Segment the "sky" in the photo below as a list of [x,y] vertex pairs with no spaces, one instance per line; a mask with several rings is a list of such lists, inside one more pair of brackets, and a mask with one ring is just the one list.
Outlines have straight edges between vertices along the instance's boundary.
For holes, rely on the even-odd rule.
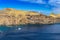
[[13,8],[19,10],[32,11],[40,12],[46,15],[48,15],[53,12],[54,13],[58,14],[59,12],[60,14],[60,0],[0,0],[0,10],[4,8]]

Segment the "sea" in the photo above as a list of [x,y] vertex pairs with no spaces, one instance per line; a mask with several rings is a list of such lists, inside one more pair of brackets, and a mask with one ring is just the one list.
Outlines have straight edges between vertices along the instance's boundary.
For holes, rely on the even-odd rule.
[[0,26],[0,40],[60,40],[60,24],[54,24],[42,25],[37,24],[33,25],[26,25],[14,26],[7,26],[9,27],[5,26]]

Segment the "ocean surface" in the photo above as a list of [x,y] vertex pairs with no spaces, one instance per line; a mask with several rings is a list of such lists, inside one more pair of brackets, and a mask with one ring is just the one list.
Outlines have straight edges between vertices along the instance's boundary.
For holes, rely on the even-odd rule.
[[37,25],[27,25],[15,26],[12,27],[0,26],[0,40],[60,40],[60,24],[56,24],[46,25],[39,25],[35,24]]

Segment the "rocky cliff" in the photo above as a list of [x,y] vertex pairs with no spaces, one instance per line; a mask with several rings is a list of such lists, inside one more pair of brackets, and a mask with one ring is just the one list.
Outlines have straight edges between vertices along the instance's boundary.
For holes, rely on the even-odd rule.
[[7,8],[3,10],[0,10],[0,25],[14,25],[27,24],[51,24],[55,23],[55,18],[51,16],[47,16],[39,13],[37,12],[29,11],[25,11],[17,10],[9,8]]
[[53,14],[55,13],[49,15],[52,17],[54,17],[55,21],[55,23],[60,23],[60,14]]

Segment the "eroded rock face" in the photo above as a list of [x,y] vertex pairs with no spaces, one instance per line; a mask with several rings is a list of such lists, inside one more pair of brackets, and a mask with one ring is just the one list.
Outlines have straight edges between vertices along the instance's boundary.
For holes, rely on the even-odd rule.
[[[5,12],[2,14],[0,14],[0,25],[14,25],[27,24],[51,24],[55,23],[55,21],[54,17],[48,16],[35,12],[29,12],[31,13],[27,12],[24,13],[24,11],[20,11],[8,9],[6,10],[6,11],[8,12]],[[2,13],[4,11],[0,12]],[[7,10],[10,10],[8,11]],[[23,14],[24,14],[24,15],[23,16]]]
[[60,23],[60,14],[56,14],[52,13],[54,14],[50,14],[50,16],[54,17],[55,21],[55,23]]
[[51,24],[55,23],[55,19],[53,17],[42,15],[32,15],[26,19],[30,20],[31,23],[36,24],[34,23],[43,24]]
[[[31,15],[27,16],[26,14],[26,17],[20,16],[16,17],[12,16],[7,16],[3,17],[5,16],[1,17],[0,18],[0,25],[14,25],[27,24],[51,24],[55,23],[54,20],[54,18],[53,17],[45,16],[35,15]],[[22,19],[22,17],[23,17],[23,18]]]

